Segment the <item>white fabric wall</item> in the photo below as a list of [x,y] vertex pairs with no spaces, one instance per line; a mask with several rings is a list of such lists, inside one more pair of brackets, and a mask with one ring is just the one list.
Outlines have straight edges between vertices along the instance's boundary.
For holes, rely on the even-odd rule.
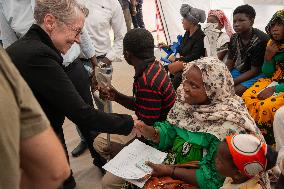
[[167,43],[171,43],[176,41],[176,36],[184,33],[181,22],[181,17],[179,11],[182,4],[185,3],[192,5],[194,7],[202,9],[207,12],[211,9],[222,9],[232,24],[232,20],[233,18],[232,14],[234,9],[238,6],[243,4],[248,3],[255,8],[256,12],[256,17],[254,27],[258,28],[264,31],[266,25],[272,16],[276,11],[284,8],[284,0],[157,0],[157,1],[162,19],[163,24],[165,31]]

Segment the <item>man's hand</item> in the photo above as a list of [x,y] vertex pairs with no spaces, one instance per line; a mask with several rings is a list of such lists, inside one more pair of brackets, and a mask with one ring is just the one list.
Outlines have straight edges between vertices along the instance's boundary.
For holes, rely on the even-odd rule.
[[115,101],[116,100],[118,95],[119,95],[118,91],[112,87],[104,87],[99,88],[99,97],[103,100]]
[[104,58],[100,60],[102,62],[108,65],[111,65],[113,63],[106,57],[104,57]]
[[130,12],[132,16],[136,16],[137,12],[136,8],[137,4],[138,4],[136,0],[130,0]]
[[274,87],[269,87],[265,89],[258,94],[257,98],[260,100],[264,100],[271,97],[274,93],[275,92]]
[[153,169],[153,170],[151,174],[152,176],[161,177],[167,176],[171,176],[173,170],[173,166],[160,164],[155,164],[151,162],[148,161],[144,163]]

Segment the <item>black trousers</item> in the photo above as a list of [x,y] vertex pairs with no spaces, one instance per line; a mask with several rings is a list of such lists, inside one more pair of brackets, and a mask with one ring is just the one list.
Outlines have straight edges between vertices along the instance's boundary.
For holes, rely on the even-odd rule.
[[137,14],[134,16],[132,16],[132,21],[134,28],[145,28],[145,25],[143,19],[142,4],[138,3],[136,6],[136,8]]
[[[80,59],[76,59],[69,65],[65,68],[65,71],[75,87],[77,91],[84,101],[91,106],[93,106],[93,100],[92,95],[90,89],[91,82],[88,73],[85,69],[81,60]],[[83,136],[84,139],[93,158],[98,155],[95,151],[94,147],[93,146],[93,135],[88,130],[84,128],[79,125],[77,125],[78,128]]]

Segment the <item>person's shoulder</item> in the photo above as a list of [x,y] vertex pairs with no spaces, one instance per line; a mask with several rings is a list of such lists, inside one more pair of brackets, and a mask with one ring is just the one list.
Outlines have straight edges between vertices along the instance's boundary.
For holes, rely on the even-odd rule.
[[233,40],[236,40],[238,38],[238,34],[237,33],[233,33],[235,34],[232,34],[231,39],[230,37],[231,41]]
[[163,87],[161,85],[163,81],[164,85],[170,82],[169,76],[168,76],[166,71],[162,65],[159,61],[154,61],[144,72],[144,73],[146,77],[146,85],[154,90],[160,91]]
[[[12,59],[18,59],[25,58],[22,60],[34,60],[42,58],[48,59],[56,61],[56,62],[61,61],[62,57],[56,52],[47,45],[44,43],[38,40],[32,39],[27,40],[23,38],[14,43],[6,49],[9,55],[10,55]],[[34,62],[36,61],[30,61],[32,62],[30,63]]]
[[113,10],[117,10],[118,8],[122,10],[121,7],[121,5],[119,1],[117,0],[107,0],[107,1]]
[[205,37],[205,34],[202,30],[200,25],[198,29],[196,32],[197,36],[196,34],[197,38],[201,37]]
[[253,28],[254,33],[256,34],[261,41],[268,41],[269,40],[269,36],[264,32],[256,28]]

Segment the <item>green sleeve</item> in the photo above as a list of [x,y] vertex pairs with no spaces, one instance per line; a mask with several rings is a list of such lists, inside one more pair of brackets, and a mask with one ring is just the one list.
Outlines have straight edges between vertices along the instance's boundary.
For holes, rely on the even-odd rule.
[[273,58],[275,62],[283,62],[284,60],[284,52],[280,53],[274,56]]
[[284,92],[284,84],[279,84],[274,87],[276,93]]
[[271,78],[272,76],[275,71],[275,66],[274,61],[264,61],[262,68],[262,72],[268,77]]
[[170,122],[164,121],[166,122],[156,122],[153,126],[159,130],[160,140],[159,144],[153,144],[154,147],[160,150],[164,151],[169,149],[173,147],[174,141],[176,137],[176,130],[174,126],[169,123]]

